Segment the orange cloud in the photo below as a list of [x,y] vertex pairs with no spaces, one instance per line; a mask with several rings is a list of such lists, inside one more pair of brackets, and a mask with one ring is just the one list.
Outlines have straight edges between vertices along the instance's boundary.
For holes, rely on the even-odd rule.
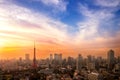
[[[106,54],[108,50],[112,48],[116,52],[116,56],[120,55],[120,32],[119,32],[114,36],[108,36],[106,33],[106,37],[101,36],[97,34],[97,27],[99,23],[95,20],[90,18],[90,20],[85,20],[87,21],[83,23],[79,23],[78,26],[80,26],[80,31],[76,32],[77,33],[73,36],[72,37],[68,31],[69,26],[65,24],[60,21],[47,16],[45,14],[39,13],[35,13],[32,11],[26,8],[12,4],[7,5],[9,6],[1,4],[0,7],[0,57],[4,59],[9,58],[15,58],[24,57],[25,52],[26,53],[28,53],[31,55],[31,59],[33,55],[33,42],[36,41],[37,53],[37,58],[44,58],[49,57],[49,54],[52,53],[52,54],[57,53],[62,53],[64,57],[71,56],[77,57],[77,56],[79,53],[83,55],[84,56],[91,54],[95,56],[102,56],[106,57]],[[93,38],[94,35],[96,35],[97,36]],[[89,26],[91,27],[87,28],[85,28]],[[91,15],[88,16],[90,16],[95,17]]]

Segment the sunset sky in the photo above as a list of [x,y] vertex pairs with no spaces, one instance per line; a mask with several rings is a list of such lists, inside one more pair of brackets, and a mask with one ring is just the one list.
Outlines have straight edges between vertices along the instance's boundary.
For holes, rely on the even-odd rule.
[[49,56],[50,53],[54,54],[55,53],[62,53],[64,58],[68,56],[77,57],[78,53],[82,54],[84,56],[90,55],[107,57],[106,56],[109,49],[113,49],[115,52],[115,56],[116,56],[120,55],[120,0],[0,0],[0,59],[9,59],[22,57],[24,58],[25,53],[29,53],[31,58],[33,57],[33,54],[34,40],[36,44],[37,53],[37,57],[38,59],[50,57]]

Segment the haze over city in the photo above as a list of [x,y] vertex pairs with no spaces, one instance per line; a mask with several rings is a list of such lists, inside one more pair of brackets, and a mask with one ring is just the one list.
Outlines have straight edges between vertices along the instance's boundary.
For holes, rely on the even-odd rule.
[[62,53],[63,57],[74,56],[72,57],[77,57],[79,53],[83,55],[82,56],[86,57],[88,55],[107,57],[106,55],[109,50],[112,49],[115,51],[115,56],[120,56],[120,0],[0,0],[0,59],[10,59],[22,57],[24,58],[25,53],[31,54],[30,55],[31,60],[33,58],[33,54],[34,42],[35,41],[37,57],[39,59],[45,58],[49,57],[49,54],[60,53]]

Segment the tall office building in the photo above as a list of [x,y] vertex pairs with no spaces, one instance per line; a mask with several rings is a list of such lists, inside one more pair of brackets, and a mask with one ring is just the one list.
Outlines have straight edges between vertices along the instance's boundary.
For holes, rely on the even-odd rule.
[[87,61],[87,66],[88,70],[96,69],[95,68],[95,56],[88,55],[87,58],[88,56]]
[[83,66],[83,58],[81,54],[79,54],[76,61],[77,61],[76,64],[76,68],[77,70],[81,70],[81,69]]
[[54,54],[54,60],[62,60],[62,54]]
[[31,59],[28,57],[30,57],[29,54],[25,54],[25,60],[28,61]]
[[107,55],[108,65],[108,69],[112,69],[114,64],[114,58],[115,60],[114,55],[114,51],[113,50],[109,50]]
[[72,66],[76,65],[73,63],[75,63],[75,59],[74,58],[69,56],[67,59],[67,64],[71,66]]
[[54,59],[55,61],[58,60],[58,54],[56,52],[54,55]]
[[19,61],[18,64],[21,65],[22,65],[22,57],[19,57]]
[[54,60],[57,61],[57,64],[61,64],[62,62],[62,54],[56,54],[55,52],[54,56]]
[[53,55],[51,53],[50,55],[50,65],[52,63],[53,59]]
[[95,56],[88,55],[87,57],[88,59],[89,64],[90,63],[95,61]]

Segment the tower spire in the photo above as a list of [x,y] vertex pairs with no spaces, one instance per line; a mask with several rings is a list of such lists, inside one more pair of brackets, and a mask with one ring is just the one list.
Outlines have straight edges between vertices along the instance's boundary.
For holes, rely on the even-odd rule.
[[36,68],[37,67],[36,60],[36,51],[35,40],[34,43],[34,52],[33,63],[33,67]]
[[34,42],[34,59],[36,59],[36,52],[35,41]]

